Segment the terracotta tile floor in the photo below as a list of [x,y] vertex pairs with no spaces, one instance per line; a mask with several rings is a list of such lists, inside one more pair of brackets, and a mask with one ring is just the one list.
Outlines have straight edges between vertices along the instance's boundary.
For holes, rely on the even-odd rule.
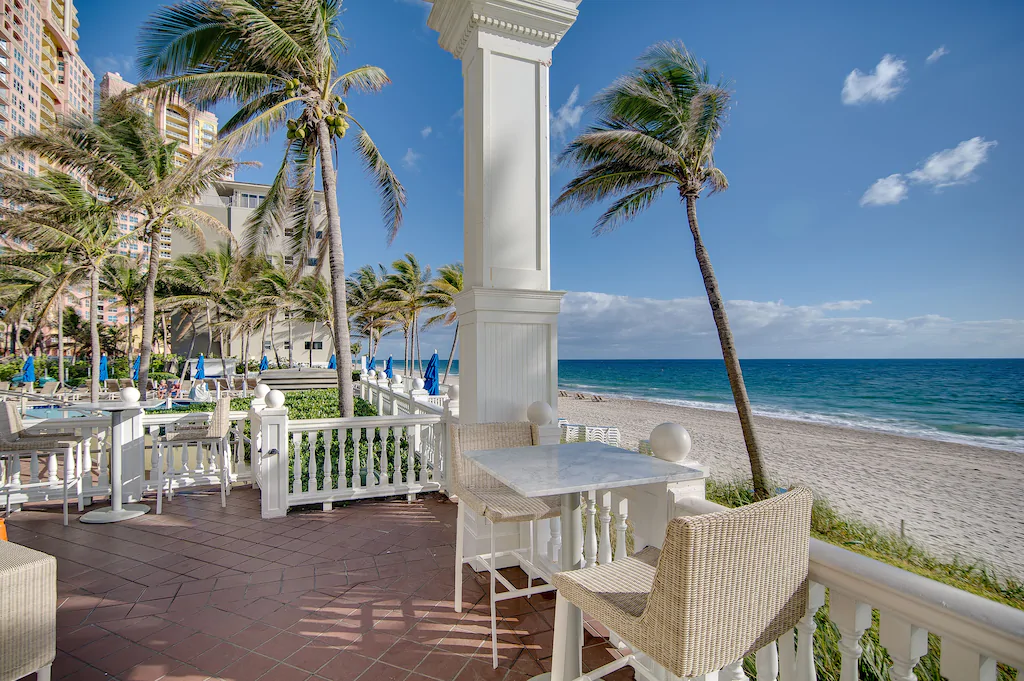
[[[453,612],[455,507],[441,496],[430,496],[408,505],[404,500],[356,502],[327,512],[292,512],[285,519],[261,520],[258,493],[246,487],[232,492],[227,509],[220,509],[218,493],[183,493],[164,506],[164,513],[110,525],[61,524],[60,507],[33,506],[8,518],[9,540],[49,553],[58,559],[58,630],[53,679],[119,679],[133,681],[223,679],[227,681],[377,680],[518,681],[549,669],[554,600],[538,596],[501,603],[499,669],[491,669],[487,580],[466,569],[464,613]],[[587,633],[583,667],[591,669],[612,660],[606,641]],[[511,581],[521,583],[526,578],[518,568],[507,571]],[[607,678],[632,678],[631,670]]]

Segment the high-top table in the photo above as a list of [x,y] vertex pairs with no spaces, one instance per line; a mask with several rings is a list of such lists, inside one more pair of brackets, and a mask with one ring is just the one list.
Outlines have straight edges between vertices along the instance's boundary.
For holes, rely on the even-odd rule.
[[[703,478],[706,474],[700,470],[596,442],[576,443],[464,452],[465,457],[475,462],[480,468],[524,497],[560,496],[562,544],[560,564],[562,571],[580,569],[582,561],[582,538],[581,493],[650,484],[678,482]],[[569,681],[581,676],[583,635],[582,612],[567,602],[568,640],[577,642],[574,654],[568,651],[561,665],[553,668],[551,673],[533,677],[538,680]]]
[[[144,408],[162,405],[162,400],[143,402],[121,402],[117,401],[79,404],[73,405],[75,410],[105,411],[111,414],[111,434],[109,472],[111,487],[110,506],[88,512],[79,517],[80,522],[97,524],[118,522],[141,516],[149,511],[149,506],[139,503],[123,503],[125,488],[140,490],[144,471],[144,434],[140,421],[135,418]],[[129,491],[129,501],[132,495]]]

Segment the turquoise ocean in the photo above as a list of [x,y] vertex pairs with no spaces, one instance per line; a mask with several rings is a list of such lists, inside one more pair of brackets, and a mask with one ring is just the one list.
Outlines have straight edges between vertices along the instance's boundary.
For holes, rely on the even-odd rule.
[[[956,359],[884,360],[743,360],[742,365],[748,393],[756,413],[764,416],[984,446],[1024,453],[1024,359]],[[559,382],[561,389],[652,401],[688,407],[732,411],[732,398],[722,360],[559,360]],[[457,360],[451,369],[458,371]]]

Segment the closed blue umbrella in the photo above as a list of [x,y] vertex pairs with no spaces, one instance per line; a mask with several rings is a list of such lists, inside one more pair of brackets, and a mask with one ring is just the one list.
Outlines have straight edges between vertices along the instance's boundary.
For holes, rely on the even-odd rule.
[[100,357],[99,372],[99,381],[103,382],[109,379],[108,358],[105,353]]
[[200,380],[205,379],[205,360],[203,354],[200,354],[197,362],[195,374],[193,379]]
[[22,373],[22,381],[27,384],[34,383],[36,379],[34,359],[34,356],[29,355],[24,363]]
[[424,375],[424,387],[428,392],[429,395],[439,395],[438,370],[438,353],[435,351],[428,362]]
[[267,356],[264,354],[261,359],[259,366],[259,371],[265,371],[269,369],[269,364]]
[[135,360],[133,364],[132,376],[132,380],[136,382],[139,380],[139,374],[141,363],[141,356],[136,356]]
[[373,370],[375,367],[375,355],[371,357],[370,358],[367,365],[367,370]]
[[392,356],[389,356],[385,368],[384,373],[387,378],[392,379],[393,377],[393,360]]
[[336,355],[334,354],[333,353],[329,361],[328,366],[329,369],[337,369],[337,364]]

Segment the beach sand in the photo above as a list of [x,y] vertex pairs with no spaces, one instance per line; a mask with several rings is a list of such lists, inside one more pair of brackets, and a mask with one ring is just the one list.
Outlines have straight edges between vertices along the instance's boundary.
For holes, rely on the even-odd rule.
[[[1024,509],[1020,503],[1024,483],[1024,455],[1005,451],[829,426],[757,417],[756,428],[768,467],[777,483],[806,485],[843,513],[897,531],[903,519],[908,539],[944,558],[958,557],[984,560],[1003,574],[1024,577]],[[736,413],[687,408],[636,400],[608,398],[604,403],[562,397],[557,412],[571,423],[619,426],[624,447],[634,449],[659,423],[674,422],[683,425],[692,434],[694,459],[710,465],[713,478],[725,480],[749,477],[749,466]]]

